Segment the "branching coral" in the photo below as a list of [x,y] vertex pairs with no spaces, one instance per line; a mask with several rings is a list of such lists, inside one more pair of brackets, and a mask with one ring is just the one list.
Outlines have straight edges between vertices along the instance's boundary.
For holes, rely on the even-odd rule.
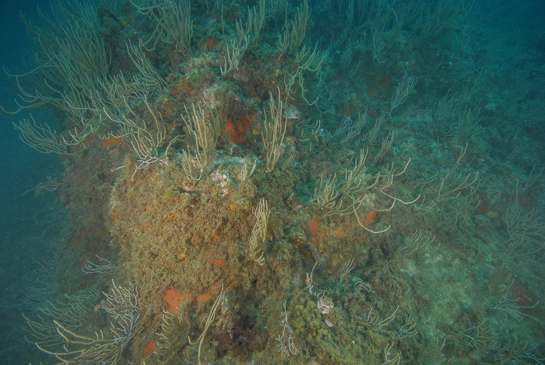
[[180,310],[178,310],[173,314],[164,310],[162,320],[162,328],[161,332],[155,334],[159,337],[155,351],[158,356],[163,356],[159,363],[164,364],[168,364],[181,348],[188,343],[188,337],[189,326],[184,319]]
[[[109,294],[103,293],[107,300],[106,310],[113,320],[110,327],[111,334],[104,334],[102,330],[95,332],[93,336],[81,335],[59,321],[69,322],[74,320],[74,316],[82,314],[75,306],[75,311],[69,308],[68,311],[54,311],[49,314],[52,318],[53,323],[52,330],[44,331],[44,325],[27,319],[31,331],[37,340],[36,345],[38,349],[55,357],[65,364],[87,364],[96,363],[115,364],[121,359],[122,353],[133,336],[138,321],[140,317],[137,288],[130,283],[127,287],[117,286],[112,280],[112,287]],[[55,343],[63,343],[64,351],[49,350],[44,347]],[[80,326],[70,326],[75,329]]]

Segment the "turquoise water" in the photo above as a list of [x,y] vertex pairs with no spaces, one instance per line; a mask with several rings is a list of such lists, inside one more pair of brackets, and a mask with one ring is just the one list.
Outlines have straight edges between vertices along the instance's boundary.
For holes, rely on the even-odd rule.
[[190,1],[140,1],[64,2],[31,1],[2,5],[2,62],[7,70],[1,81],[1,195],[0,244],[3,250],[0,266],[2,363],[133,364],[543,364],[543,292],[545,245],[544,191],[545,7],[541,2],[387,1]]

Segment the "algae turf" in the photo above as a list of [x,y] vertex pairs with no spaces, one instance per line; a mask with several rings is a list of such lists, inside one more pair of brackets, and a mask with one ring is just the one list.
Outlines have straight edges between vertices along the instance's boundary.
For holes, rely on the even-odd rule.
[[[21,107],[49,106],[61,123],[58,129],[24,120],[15,126],[23,142],[42,153],[59,153],[65,173],[27,191],[56,194],[67,214],[53,221],[61,238],[38,242],[54,249],[52,257],[35,259],[37,268],[22,295],[28,341],[37,344],[31,360],[37,363],[52,355],[65,363],[228,364],[542,364],[542,289],[545,225],[543,218],[543,89],[542,21],[535,19],[532,30],[502,10],[502,6],[460,1],[417,2],[353,1],[264,1],[251,2],[153,1],[103,1],[97,10],[88,3],[55,2],[53,17],[41,12],[44,22],[22,20],[34,42],[37,67],[12,79],[23,97]],[[507,32],[502,21],[483,23],[490,13],[514,27]],[[50,213],[35,215],[36,225],[49,223]]]

